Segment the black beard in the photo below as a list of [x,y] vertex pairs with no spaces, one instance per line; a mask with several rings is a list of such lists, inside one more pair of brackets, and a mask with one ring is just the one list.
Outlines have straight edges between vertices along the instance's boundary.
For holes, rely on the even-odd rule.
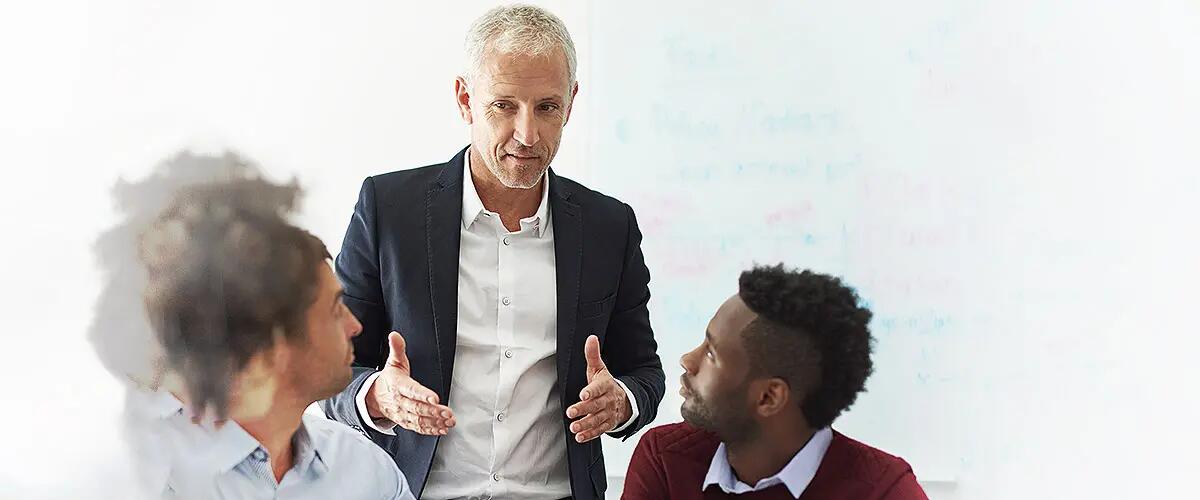
[[746,442],[756,437],[760,429],[750,414],[740,413],[737,406],[731,398],[724,398],[716,404],[711,404],[696,393],[691,391],[691,400],[685,403],[681,408],[681,415],[686,422],[693,426],[713,432],[727,444],[734,444]]

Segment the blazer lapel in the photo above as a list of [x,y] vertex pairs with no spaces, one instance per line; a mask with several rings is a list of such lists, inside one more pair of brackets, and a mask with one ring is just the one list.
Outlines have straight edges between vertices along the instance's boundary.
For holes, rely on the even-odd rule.
[[551,170],[549,178],[551,216],[554,232],[557,308],[557,367],[559,387],[563,388],[562,395],[564,408],[567,399],[566,388],[567,376],[570,372],[572,360],[575,356],[574,337],[577,321],[582,259],[582,218],[579,205],[570,200],[572,194]]
[[463,150],[444,166],[441,175],[431,184],[426,197],[426,230],[430,293],[441,380],[438,392],[443,403],[449,400],[457,333],[457,294],[461,218],[462,216],[463,174],[465,155],[469,148]]

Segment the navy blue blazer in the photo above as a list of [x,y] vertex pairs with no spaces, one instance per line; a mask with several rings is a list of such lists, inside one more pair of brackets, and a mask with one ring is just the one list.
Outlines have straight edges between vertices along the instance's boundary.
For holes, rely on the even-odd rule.
[[[446,163],[369,177],[364,182],[336,264],[336,272],[345,289],[344,300],[363,325],[363,332],[354,339],[355,356],[353,381],[342,393],[321,403],[327,416],[359,429],[391,455],[418,495],[423,489],[440,438],[420,435],[398,427],[393,437],[365,428],[355,405],[355,396],[365,379],[385,363],[388,353],[387,334],[394,330],[404,334],[414,379],[437,393],[445,405],[455,406],[450,386],[456,348],[458,265],[466,148]],[[640,247],[641,237],[632,208],[550,171],[549,202],[554,233],[557,295],[557,375],[562,397],[562,438],[567,441],[567,456],[574,499],[603,499],[607,483],[600,438],[580,445],[569,430],[565,409],[579,400],[578,394],[586,384],[584,343],[588,335],[598,335],[605,364],[635,395],[639,418],[615,437],[625,439],[654,420],[666,387],[647,308],[649,275]]]

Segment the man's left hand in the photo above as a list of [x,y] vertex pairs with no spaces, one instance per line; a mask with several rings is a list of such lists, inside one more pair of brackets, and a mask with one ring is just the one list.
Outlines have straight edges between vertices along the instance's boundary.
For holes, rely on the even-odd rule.
[[632,415],[632,409],[626,393],[607,369],[601,357],[599,338],[592,334],[585,342],[585,356],[587,363],[587,386],[580,392],[580,401],[567,409],[566,416],[572,419],[583,417],[571,423],[570,430],[574,433],[577,442],[582,443],[592,440],[616,428],[628,420]]

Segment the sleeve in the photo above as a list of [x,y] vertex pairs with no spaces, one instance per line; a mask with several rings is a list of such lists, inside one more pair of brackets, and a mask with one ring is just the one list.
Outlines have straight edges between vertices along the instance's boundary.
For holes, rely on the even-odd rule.
[[609,432],[610,435],[619,436],[622,431],[638,420],[639,410],[636,397],[626,384],[619,379],[614,379],[624,392],[631,406],[631,416],[625,421]]
[[375,186],[372,178],[368,177],[364,181],[340,251],[335,262],[336,273],[344,289],[343,301],[362,325],[363,331],[353,339],[354,349],[353,377],[351,383],[341,392],[320,403],[327,417],[341,422],[363,432],[364,416],[359,415],[357,397],[365,383],[384,362],[386,354],[385,345],[389,322],[384,305],[379,269],[376,220]]
[[604,352],[608,354],[604,361],[612,374],[633,394],[638,412],[637,417],[620,431],[610,434],[621,439],[627,439],[654,420],[665,391],[665,378],[651,325],[647,306],[650,296],[648,285],[650,277],[641,248],[642,235],[638,227],[633,210],[625,204],[628,221],[628,239],[622,274],[618,288],[614,309],[609,321]]
[[378,377],[380,372],[375,372],[365,379],[355,397],[356,407],[359,419],[369,428],[382,434],[389,435],[395,435],[394,429],[397,424],[385,418],[374,419],[370,418],[366,403],[366,396],[372,385]]

